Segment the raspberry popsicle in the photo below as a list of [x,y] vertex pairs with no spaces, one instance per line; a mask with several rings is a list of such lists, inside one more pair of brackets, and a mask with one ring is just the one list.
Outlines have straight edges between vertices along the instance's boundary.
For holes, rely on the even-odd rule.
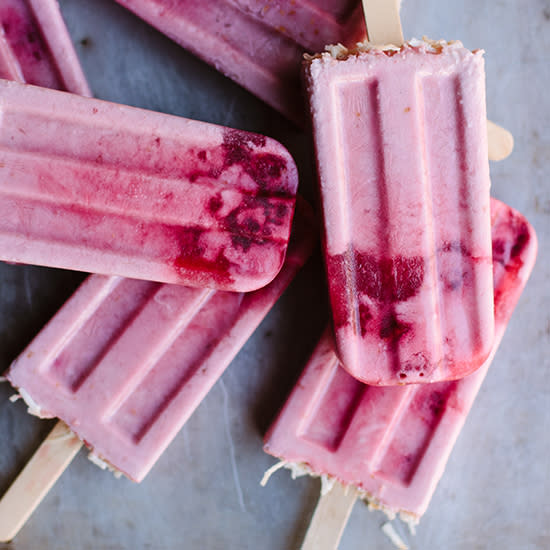
[[[141,481],[263,319],[309,256],[315,235],[311,210],[304,201],[298,201],[293,235],[284,266],[273,282],[261,289],[247,294],[218,291],[96,275],[91,275],[15,361],[6,375],[28,403],[29,411],[42,417],[60,417],[91,449],[90,458],[99,465],[122,472],[135,481]],[[65,468],[75,452],[75,441],[59,436],[63,429],[60,422],[43,446],[48,452],[40,449],[0,502],[0,540],[11,539]]]
[[361,14],[361,3],[357,0],[284,0],[271,4],[262,0],[210,0],[206,9],[204,4],[195,0],[116,0],[122,5],[129,9],[172,39],[244,87],[292,120],[301,124],[305,121],[300,90],[300,65],[303,53],[319,51],[328,43],[340,43],[351,45],[366,38],[364,19]]
[[478,368],[489,355],[494,335],[489,198],[489,177],[483,52],[469,52],[459,43],[412,41],[401,46],[382,50],[367,43],[350,50],[338,46],[307,60],[306,67],[324,222],[324,247],[337,350],[344,367],[357,379],[375,386],[433,382],[463,377]]
[[0,4],[0,77],[50,88],[69,91],[85,96],[90,96],[91,94],[63,20],[56,0],[3,0]]
[[278,142],[260,135],[31,86],[0,81],[1,130],[0,139],[0,259],[18,263],[28,263],[157,281],[246,292],[262,287],[272,280],[281,268],[288,242],[298,180],[296,167],[288,151]]
[[[537,240],[533,229],[521,214],[500,202],[493,199],[491,208],[496,336],[490,356],[479,370],[461,380],[403,387],[376,387],[363,385],[342,369],[334,350],[331,332],[325,333],[296,386],[265,438],[265,451],[279,458],[295,472],[319,476],[330,482],[337,481],[336,494],[342,493],[340,484],[350,487],[347,499],[349,508],[357,496],[393,515],[399,512],[404,519],[415,524],[426,510],[456,440],[502,337],[513,310],[533,267],[537,249]],[[311,540],[318,535],[311,532],[308,536],[310,543],[303,548],[336,548],[331,544],[311,547]],[[345,524],[345,506],[341,505],[337,512]],[[322,538],[328,540],[331,534],[320,532]],[[324,506],[330,505],[330,493]]]

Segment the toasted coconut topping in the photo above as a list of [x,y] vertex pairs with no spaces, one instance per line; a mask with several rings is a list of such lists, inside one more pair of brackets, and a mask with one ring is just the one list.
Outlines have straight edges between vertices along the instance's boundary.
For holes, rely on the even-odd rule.
[[325,52],[320,53],[313,55],[305,54],[304,58],[308,63],[315,59],[326,58],[332,58],[338,60],[344,60],[350,57],[359,55],[363,53],[376,52],[382,52],[388,55],[393,55],[398,52],[405,51],[412,49],[425,51],[432,54],[439,54],[449,49],[454,49],[463,48],[462,42],[457,41],[433,40],[423,36],[421,40],[414,38],[408,41],[400,47],[392,44],[381,45],[373,45],[367,41],[357,43],[354,47],[348,48],[341,44],[329,45],[325,46]]
[[[341,483],[345,486],[351,486],[332,476],[325,474],[318,474],[313,471],[307,463],[292,463],[281,459],[278,463],[268,469],[264,475],[261,482],[264,487],[273,473],[282,468],[290,470],[292,479],[306,475],[321,479],[322,486],[321,493],[323,495],[329,492],[337,481]],[[387,517],[391,520],[395,519],[397,513],[402,521],[407,524],[409,529],[413,535],[415,531],[415,527],[418,523],[420,518],[414,513],[404,510],[394,510],[383,504],[373,495],[359,487],[354,487],[358,493],[358,497],[364,501],[370,510],[379,510],[385,513]]]

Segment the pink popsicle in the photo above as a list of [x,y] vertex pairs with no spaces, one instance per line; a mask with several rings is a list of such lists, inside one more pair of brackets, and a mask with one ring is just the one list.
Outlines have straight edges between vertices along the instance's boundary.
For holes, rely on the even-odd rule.
[[407,520],[416,522],[426,510],[456,440],[496,351],[515,306],[534,265],[538,242],[533,229],[522,215],[497,200],[492,200],[493,269],[494,273],[496,338],[491,354],[482,367],[472,375],[457,381],[401,387],[375,387],[362,384],[342,369],[335,353],[330,332],[325,333],[292,393],[265,438],[265,451],[288,463],[298,464],[309,474],[336,479],[343,484],[356,487],[363,498],[390,513],[401,512]]
[[59,417],[85,442],[95,455],[136,481],[141,481],[280,296],[310,254],[315,232],[309,206],[301,200],[298,209],[292,243],[281,273],[268,286],[251,293],[226,292],[95,275],[91,275],[14,362],[7,374],[8,379],[20,391],[36,414],[43,417]]
[[266,2],[262,0],[209,0],[207,9],[203,3],[192,0],[116,0],[122,5],[129,9],[172,39],[244,87],[292,120],[300,124],[304,123],[300,79],[300,66],[303,53],[319,51],[327,44],[340,42],[349,46],[365,38],[365,25],[360,1],[354,0],[282,0],[275,2]]
[[56,0],[3,0],[0,4],[0,77],[54,89],[70,91],[85,96],[90,96],[91,94],[63,20]]
[[0,141],[0,259],[164,282],[247,292],[261,287],[273,279],[283,264],[293,215],[298,178],[294,161],[282,144],[264,136],[22,84],[0,80],[0,106],[2,110]]
[[324,226],[325,255],[337,350],[343,366],[356,378],[373,386],[433,382],[461,378],[478,368],[488,356],[494,337],[490,220],[483,52],[470,52],[457,43],[415,41],[397,50],[378,50],[365,43],[352,51],[337,47],[306,62],[306,74],[313,125]]

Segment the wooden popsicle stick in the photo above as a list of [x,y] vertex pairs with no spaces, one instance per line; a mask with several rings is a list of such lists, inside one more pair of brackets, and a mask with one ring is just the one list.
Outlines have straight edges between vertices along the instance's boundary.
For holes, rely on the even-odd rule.
[[0,542],[7,542],[13,539],[48,492],[67,467],[82,446],[82,442],[61,420],[57,423],[30,460],[0,500]]
[[[369,42],[378,45],[392,44],[398,46],[403,45],[404,41],[399,12],[401,0],[363,0],[363,7],[366,23]],[[498,161],[505,159],[511,154],[514,146],[514,139],[510,132],[488,120],[489,160]]]
[[326,494],[321,496],[318,502],[303,543],[300,550],[335,550],[340,540],[356,499],[357,499],[357,491],[352,487],[345,487],[339,483],[335,483],[331,490]]
[[488,130],[489,160],[498,161],[507,158],[512,152],[514,145],[514,139],[511,133],[505,129],[489,120],[487,123]]
[[380,45],[392,44],[396,46],[403,46],[404,40],[399,13],[400,2],[395,0],[362,0],[369,42],[373,44]]

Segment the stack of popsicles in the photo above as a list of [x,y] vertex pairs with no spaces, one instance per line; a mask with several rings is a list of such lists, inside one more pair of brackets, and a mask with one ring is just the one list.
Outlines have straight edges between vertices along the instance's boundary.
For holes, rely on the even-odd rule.
[[[55,0],[9,0],[0,8],[2,76],[11,80],[0,81],[2,109],[2,141],[0,166],[1,258],[8,261],[92,271],[91,275],[9,369],[8,378],[27,401],[33,414],[61,419],[35,457],[0,502],[0,539],[11,539],[84,441],[94,461],[140,482],[306,261],[314,242],[314,220],[309,204],[299,198],[296,207],[297,171],[293,159],[282,145],[264,136],[81,97],[90,94]],[[66,436],[69,427],[79,438]]]
[[[413,527],[426,510],[452,449],[499,345],[511,315],[534,265],[538,243],[533,229],[521,214],[493,198],[491,205],[491,217],[493,260],[495,338],[489,356],[478,370],[462,379],[425,384],[412,384],[405,387],[367,385],[352,377],[344,368],[335,352],[334,340],[329,330],[325,332],[288,400],[266,436],[264,450],[282,460],[276,467],[283,466],[290,469],[294,476],[308,474],[322,478],[325,488],[338,485],[321,498],[303,549],[336,548],[355,498],[364,498],[371,507],[383,509],[391,518],[398,514]],[[329,513],[334,521],[327,525],[324,521]]]
[[[364,1],[369,42],[353,43],[366,37],[360,2],[285,2],[276,7],[264,2],[217,0],[204,9],[195,2],[117,0],[294,120],[300,120],[299,65],[303,52],[316,53],[329,43],[344,42],[306,59],[305,70],[322,203],[323,243],[333,319],[298,384],[266,438],[265,449],[291,467],[355,488],[351,495],[416,521],[425,509],[534,262],[537,242],[532,228],[520,214],[490,198],[488,157],[501,158],[510,151],[509,135],[490,125],[492,151],[488,144],[482,53],[467,51],[459,42],[402,41],[396,2]],[[2,119],[0,162],[0,260],[94,272],[14,362],[6,375],[35,415],[62,419],[44,444],[55,451],[33,460],[0,501],[0,539],[11,539],[84,441],[96,463],[141,481],[312,253],[315,230],[311,208],[297,196],[297,167],[284,147],[268,137],[92,99],[55,0],[8,0],[0,8],[0,76]],[[252,48],[242,41],[243,35],[266,49]],[[304,544],[318,547],[313,530]],[[64,429],[78,437],[59,438]]]
[[481,51],[468,52],[460,42],[403,40],[396,4],[374,0],[364,2],[369,40],[350,49],[340,45],[330,46],[325,53],[306,57],[305,70],[316,154],[323,219],[323,243],[332,313],[332,330],[326,331],[293,392],[265,438],[265,451],[281,459],[264,480],[281,466],[290,468],[294,476],[306,473],[323,478],[324,495],[320,500],[302,549],[335,549],[357,496],[394,517],[397,512],[413,526],[424,513],[519,296],[533,267],[537,247],[535,233],[521,214],[495,200],[490,205],[483,59]]

